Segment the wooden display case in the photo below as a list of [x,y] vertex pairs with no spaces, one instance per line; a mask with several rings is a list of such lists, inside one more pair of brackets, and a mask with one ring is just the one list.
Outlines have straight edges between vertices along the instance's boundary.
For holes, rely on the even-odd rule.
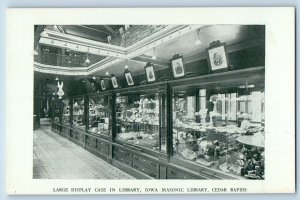
[[[205,179],[241,179],[246,178],[227,173],[201,165],[193,161],[183,159],[174,153],[174,131],[176,128],[173,123],[175,119],[172,96],[174,92],[179,91],[188,92],[195,95],[195,100],[189,100],[195,104],[194,112],[198,112],[201,108],[201,93],[198,89],[222,88],[230,88],[243,85],[255,85],[264,88],[264,67],[251,68],[206,75],[195,77],[168,81],[140,86],[133,86],[129,88],[116,89],[94,94],[82,96],[85,100],[84,105],[84,114],[86,121],[85,126],[85,130],[66,124],[61,125],[56,122],[52,121],[52,129],[99,157],[116,166],[139,179],[196,179],[200,180]],[[90,109],[89,98],[100,99],[103,97],[108,98],[110,103],[110,112],[109,121],[110,134],[95,134],[90,129]],[[153,135],[151,139],[156,139],[155,147],[150,148],[145,145],[141,145],[141,136],[148,134],[145,133],[136,136],[138,138],[129,138],[130,141],[120,140],[120,133],[126,132],[126,128],[133,132],[152,131],[156,131],[157,135]],[[150,124],[148,128],[145,123],[140,123],[139,117],[147,116],[142,114],[143,111],[150,113],[150,117],[155,115],[157,120]],[[70,107],[70,121],[73,122],[73,103]],[[200,130],[197,132],[188,126],[189,132],[194,131],[196,135],[200,135],[204,132]],[[201,118],[194,115],[195,119],[195,123],[201,123]],[[140,106],[144,103],[140,99],[146,100],[152,104]],[[136,111],[134,118],[132,111]],[[129,109],[132,113],[127,113]],[[132,118],[132,122],[127,120]],[[127,104],[132,105],[126,107]]]

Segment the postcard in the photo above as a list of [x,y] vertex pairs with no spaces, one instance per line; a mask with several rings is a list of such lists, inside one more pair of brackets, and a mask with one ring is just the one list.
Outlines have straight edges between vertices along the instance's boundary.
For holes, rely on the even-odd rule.
[[6,82],[7,86],[6,97],[6,190],[8,194],[98,194],[204,194],[295,193],[295,8],[242,8],[230,8],[109,8],[81,9],[7,9]]

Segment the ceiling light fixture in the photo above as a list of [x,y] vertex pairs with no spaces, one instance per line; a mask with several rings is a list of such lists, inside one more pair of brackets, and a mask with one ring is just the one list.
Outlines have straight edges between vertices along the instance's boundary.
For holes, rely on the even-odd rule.
[[157,58],[157,57],[155,53],[155,46],[153,49],[153,57],[152,55],[151,59],[156,60]]
[[94,76],[91,78],[94,80],[97,78]]
[[59,80],[58,76],[56,76],[55,81],[58,81]]
[[88,48],[87,55],[87,59],[86,57],[85,63],[90,64],[90,61],[88,57],[88,53],[89,49]]
[[127,58],[126,61],[124,68],[127,69],[129,68],[127,64]]
[[200,39],[200,28],[196,30],[197,34],[197,38],[194,44],[197,45],[201,45],[202,43]]
[[109,72],[106,72],[105,75],[109,76]]

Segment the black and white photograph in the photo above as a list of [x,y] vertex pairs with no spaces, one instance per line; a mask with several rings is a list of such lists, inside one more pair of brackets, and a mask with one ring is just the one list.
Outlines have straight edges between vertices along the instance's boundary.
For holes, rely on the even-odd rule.
[[228,69],[228,60],[225,43],[222,43],[221,45],[220,41],[217,41],[212,43],[210,49],[209,47],[207,51],[209,63],[210,65],[211,71],[214,71]]
[[152,64],[149,64],[145,66],[145,71],[148,83],[156,81],[156,78],[154,68]]
[[101,88],[102,90],[106,90],[105,83],[106,82],[102,79],[100,83],[101,83]]
[[[114,165],[105,170],[101,168],[95,170],[95,179],[124,179],[128,178],[145,179],[212,179],[264,180],[269,166],[265,166],[265,70],[265,25],[129,25],[124,37],[118,33],[120,28],[125,29],[125,25],[75,25],[35,25],[35,46],[37,53],[34,57],[36,67],[42,66],[50,71],[44,72],[35,71],[35,112],[37,123],[41,124],[34,139],[34,171],[42,178],[65,178],[73,172],[61,166],[52,174],[46,163],[43,167],[39,164],[47,161],[47,154],[40,158],[40,153],[51,149],[38,148],[40,136],[46,141],[50,133],[57,141],[53,148],[60,150],[59,144],[67,138],[70,146],[84,155],[83,149],[101,158],[104,166]],[[157,58],[153,60],[153,64],[146,63],[144,73],[138,66],[144,63],[143,58],[152,53],[151,48],[119,63],[109,65],[103,70],[98,70],[86,76],[72,75],[72,71],[79,68],[83,71],[94,63],[100,63],[104,60],[117,58],[112,53],[113,48],[129,48],[133,45],[144,40],[156,33],[157,37],[176,35],[175,30],[183,33],[165,42],[155,43]],[[202,79],[203,76],[208,74],[209,66],[202,61],[208,58],[199,56],[197,61],[191,58],[198,54],[205,54],[212,41],[225,41],[228,45],[232,64],[235,70],[216,74],[210,79]],[[172,82],[162,82],[157,86],[148,85],[141,88],[137,82],[134,86],[133,78],[135,74],[145,73],[149,84],[155,80],[154,66],[160,58],[162,62],[170,59],[175,78],[184,76],[185,70],[197,73],[192,82],[188,77]],[[107,88],[103,78],[100,82],[102,91],[111,91],[111,94],[92,94],[87,84],[81,82],[80,78],[103,76],[108,72],[120,77],[125,62],[131,71],[125,70],[126,83],[120,90],[112,91],[116,84],[111,88]],[[223,43],[208,50],[209,60],[212,70],[222,69],[228,66]],[[61,93],[62,83],[57,82],[58,93],[55,84],[55,77],[67,64],[70,75],[57,75],[64,83],[65,94]],[[110,57],[105,56],[84,41],[88,39],[89,43],[105,44]],[[60,104],[60,98],[69,99],[74,102],[70,107],[62,106],[62,112],[52,105]],[[158,73],[163,74],[172,80],[172,74],[167,73],[168,64],[161,66]],[[83,171],[74,171],[74,178],[91,178]],[[107,98],[111,98],[111,102],[117,110],[114,114],[107,106]],[[64,124],[59,113],[69,113],[67,122],[72,122]],[[134,38],[130,36],[145,30],[144,38]],[[102,101],[90,101],[90,95],[103,97]],[[172,51],[185,52],[180,56],[175,56],[172,60]],[[95,124],[98,130],[96,135],[90,134]],[[163,121],[158,119],[164,119],[172,117],[172,121]],[[116,131],[111,135],[107,135],[109,129]],[[106,37],[112,35],[109,46]],[[169,112],[166,108],[170,102],[172,108]],[[202,41],[201,45],[193,43],[199,39]],[[83,42],[74,46],[74,40]],[[46,130],[41,122],[49,124]],[[72,164],[75,159],[63,161]],[[168,85],[172,91],[168,96]],[[112,126],[104,126],[110,121]],[[173,129],[161,129],[167,126]],[[186,63],[183,67],[183,57]],[[114,30],[113,34],[107,30]],[[60,42],[63,36],[64,42]],[[53,67],[59,68],[53,71]],[[131,86],[129,92],[127,86]]]
[[114,88],[118,88],[118,84],[117,80],[115,76],[112,76],[111,79],[113,87]]
[[177,54],[176,54],[172,60],[172,70],[174,78],[177,78],[185,76],[185,69],[183,63],[182,57]]
[[[290,170],[293,166],[292,157],[274,156],[274,147],[291,149],[294,139],[289,125],[293,120],[288,121],[282,118],[280,112],[291,111],[289,106],[272,111],[275,99],[269,96],[275,92],[270,83],[271,79],[281,76],[282,84],[287,76],[275,70],[282,70],[269,57],[273,52],[272,43],[268,39],[273,29],[269,21],[254,21],[248,20],[225,23],[216,20],[220,13],[216,12],[214,17],[205,19],[202,12],[186,9],[186,22],[180,19],[178,24],[172,23],[172,12],[168,13],[164,23],[149,22],[133,21],[130,12],[137,14],[137,9],[120,9],[123,20],[115,18],[113,23],[105,23],[103,16],[119,16],[120,13],[113,9],[95,10],[93,23],[88,23],[85,18],[79,22],[69,19],[60,22],[57,18],[42,23],[32,22],[30,36],[31,57],[26,60],[33,65],[27,76],[33,80],[32,90],[27,90],[23,92],[32,99],[32,107],[25,108],[33,118],[24,126],[30,128],[32,137],[28,139],[30,157],[22,157],[28,163],[26,177],[31,180],[30,185],[39,184],[45,193],[59,193],[61,187],[69,188],[66,193],[74,192],[71,187],[80,187],[82,194],[106,192],[109,194],[130,192],[134,193],[225,193],[256,192],[263,193],[276,191],[274,174],[277,169],[283,167],[272,165],[285,159],[290,160]],[[153,12],[145,9],[145,19],[152,20]],[[291,191],[292,185],[286,173],[287,192]],[[290,99],[290,90],[278,89]],[[279,138],[284,148],[274,144]],[[291,63],[286,62],[286,72],[290,70]],[[266,16],[260,10],[256,16]],[[201,21],[197,22],[193,17],[198,15]],[[281,120],[285,123],[281,128],[279,122],[275,120]],[[210,10],[202,9],[209,16]],[[67,181],[72,181],[73,186],[67,185]],[[225,10],[229,17],[233,13]],[[52,181],[59,181],[56,187]],[[264,189],[267,182],[270,189]],[[31,190],[39,193],[37,188]],[[175,9],[179,14],[183,11]],[[86,16],[79,12],[78,16]]]
[[134,84],[134,83],[131,72],[129,71],[125,71],[125,73],[124,73],[128,86],[133,86]]

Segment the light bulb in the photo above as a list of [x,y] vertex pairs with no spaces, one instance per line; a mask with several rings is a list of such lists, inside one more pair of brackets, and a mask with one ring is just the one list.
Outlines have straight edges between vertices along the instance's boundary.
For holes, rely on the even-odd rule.
[[107,72],[104,74],[108,76],[109,74],[109,72]]
[[202,43],[198,37],[196,41],[195,40],[195,45],[201,45]]
[[90,62],[89,58],[87,57],[85,61],[85,63],[89,64]]
[[94,76],[91,78],[94,80],[97,78]]

